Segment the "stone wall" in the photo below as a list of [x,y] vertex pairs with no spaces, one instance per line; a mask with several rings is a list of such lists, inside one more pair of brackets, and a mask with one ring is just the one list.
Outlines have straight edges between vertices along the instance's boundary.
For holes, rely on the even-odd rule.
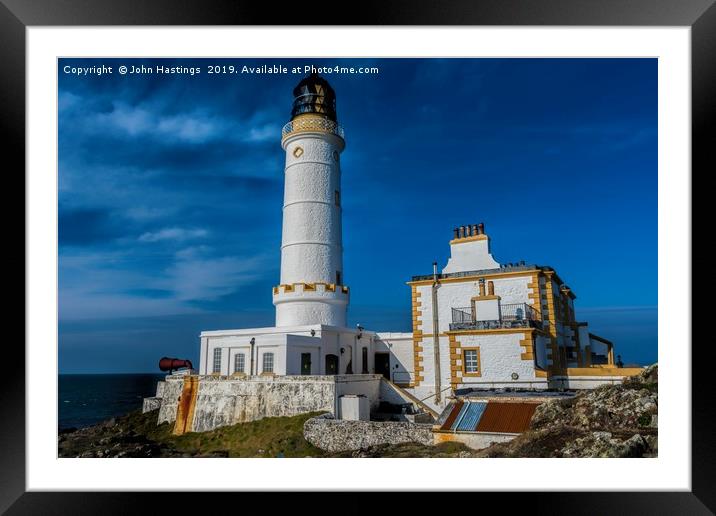
[[363,449],[376,445],[387,444],[396,444],[414,442],[426,445],[433,445],[432,424],[418,424],[403,422],[384,422],[352,421],[336,420],[329,414],[309,419],[304,425],[304,436],[308,442],[319,448],[333,452]]
[[266,417],[290,416],[315,411],[334,411],[335,382],[318,379],[321,377],[298,377],[252,378],[248,380],[229,380],[210,377],[202,377],[199,386],[192,427],[192,431],[200,432],[210,430],[222,426],[257,420]]
[[[211,430],[221,426],[257,420],[266,417],[291,416],[309,412],[324,411],[334,413],[338,395],[345,394],[362,394],[367,396],[372,408],[378,404],[380,375],[338,375],[334,376],[255,376],[251,377],[199,376],[198,388],[194,405],[192,421],[187,427],[188,431],[198,432]],[[176,421],[178,401],[182,393],[184,376],[169,375],[161,387],[162,395],[157,424]]]

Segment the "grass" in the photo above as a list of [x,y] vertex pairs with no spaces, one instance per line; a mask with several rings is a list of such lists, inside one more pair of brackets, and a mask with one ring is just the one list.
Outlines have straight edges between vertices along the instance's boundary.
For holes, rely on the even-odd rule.
[[144,414],[138,411],[117,419],[117,424],[126,432],[133,432],[162,446],[162,456],[251,457],[277,458],[314,457],[449,457],[466,456],[465,452],[472,454],[470,449],[460,443],[448,442],[433,446],[426,446],[416,443],[377,446],[366,450],[331,453],[315,447],[303,438],[303,428],[305,421],[322,413],[315,412],[289,417],[270,417],[255,421],[222,427],[206,432],[191,432],[178,436],[172,434],[173,422],[156,425],[157,411]]
[[172,434],[173,424],[167,423],[156,426],[157,413],[154,411],[147,414],[132,414],[127,421],[135,432],[145,435],[150,439],[179,452],[193,454],[224,455],[230,457],[318,457],[325,456],[323,451],[315,447],[303,438],[303,426],[306,420],[322,413],[314,412],[291,417],[271,417],[251,422],[222,427],[206,432],[191,432],[178,436]]

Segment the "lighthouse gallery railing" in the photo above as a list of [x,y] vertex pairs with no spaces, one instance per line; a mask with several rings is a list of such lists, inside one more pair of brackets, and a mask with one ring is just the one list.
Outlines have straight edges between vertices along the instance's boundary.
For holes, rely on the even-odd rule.
[[299,117],[285,124],[282,130],[282,139],[293,133],[306,132],[322,132],[334,134],[344,139],[344,130],[339,124],[329,119],[316,116],[307,116],[305,117]]

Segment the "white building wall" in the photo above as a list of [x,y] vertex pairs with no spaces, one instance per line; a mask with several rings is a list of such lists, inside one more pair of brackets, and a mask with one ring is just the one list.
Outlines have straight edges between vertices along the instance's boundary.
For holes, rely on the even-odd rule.
[[536,364],[543,369],[547,369],[548,365],[547,354],[547,347],[550,340],[546,337],[541,335],[537,335],[535,339]]
[[[420,384],[419,388],[420,392],[419,397],[424,397],[435,393],[435,383],[436,377],[435,372],[434,341],[432,335],[424,339],[421,345],[424,351],[422,353],[423,358],[422,363],[424,369],[421,373],[424,379]],[[440,388],[442,392],[442,401],[449,394],[450,380],[450,358],[449,339],[446,335],[439,337],[440,365]]]
[[595,339],[591,339],[586,342],[590,343],[591,352],[603,355],[608,355],[608,346],[603,342],[599,341]]
[[[319,325],[310,325],[285,328],[263,328],[215,331],[204,332],[201,337],[202,347],[199,374],[212,374],[214,348],[222,349],[221,375],[229,375],[234,373],[234,357],[239,351],[246,354],[245,372],[250,375],[251,346],[250,341],[254,337],[254,374],[262,374],[262,357],[264,352],[274,352],[274,373],[280,375],[301,375],[300,361],[302,353],[311,353],[311,374],[325,374],[325,355],[330,354],[338,356],[339,362],[338,374],[344,374],[349,361],[353,360],[353,372],[359,375],[362,371],[362,348],[367,347],[368,363],[368,371],[372,374],[374,370],[373,352],[375,332],[363,331],[361,339],[357,339],[357,331]],[[342,347],[344,352],[339,352]]]
[[397,383],[406,384],[414,381],[415,377],[414,368],[414,358],[413,333],[378,333],[376,337],[375,348],[375,352],[380,352],[389,353],[389,360],[391,375],[391,379]]
[[310,354],[311,370],[309,374],[314,375],[324,374],[323,367],[323,355],[321,351],[322,343],[321,337],[314,337],[299,335],[288,335],[288,341],[286,374],[291,375],[298,375],[302,374],[301,365],[301,355],[305,353]]
[[451,255],[446,266],[442,270],[443,273],[447,273],[471,271],[486,269],[497,269],[501,265],[490,255],[489,240],[485,235],[484,238],[476,240],[467,240],[460,242],[451,243]]
[[[471,306],[471,298],[479,295],[479,281],[467,281],[463,282],[442,282],[438,289],[438,308],[440,333],[449,330],[449,325],[452,321],[452,308],[466,308]],[[531,275],[489,279],[494,282],[495,295],[501,296],[500,304],[530,303],[528,285],[531,281]],[[421,307],[421,315],[419,319],[424,334],[433,334],[433,326],[432,289],[431,285],[418,285],[416,290],[420,293]]]
[[[520,341],[524,338],[525,333],[501,333],[497,334],[473,335],[460,335],[456,338],[460,343],[462,349],[479,347],[481,376],[471,376],[462,378],[462,384],[467,387],[472,384],[491,383],[509,383],[518,384],[522,382],[530,382],[536,380],[533,360],[521,360],[523,349],[520,345]],[[511,378],[512,373],[517,373],[519,377],[516,381]]]

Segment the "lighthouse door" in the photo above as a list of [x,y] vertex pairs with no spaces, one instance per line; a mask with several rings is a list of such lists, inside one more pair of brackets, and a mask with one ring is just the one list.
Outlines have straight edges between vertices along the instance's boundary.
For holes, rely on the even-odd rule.
[[389,353],[384,353],[377,352],[375,355],[375,374],[382,374],[386,379],[390,380],[390,364]]
[[301,375],[311,375],[311,353],[301,353]]

